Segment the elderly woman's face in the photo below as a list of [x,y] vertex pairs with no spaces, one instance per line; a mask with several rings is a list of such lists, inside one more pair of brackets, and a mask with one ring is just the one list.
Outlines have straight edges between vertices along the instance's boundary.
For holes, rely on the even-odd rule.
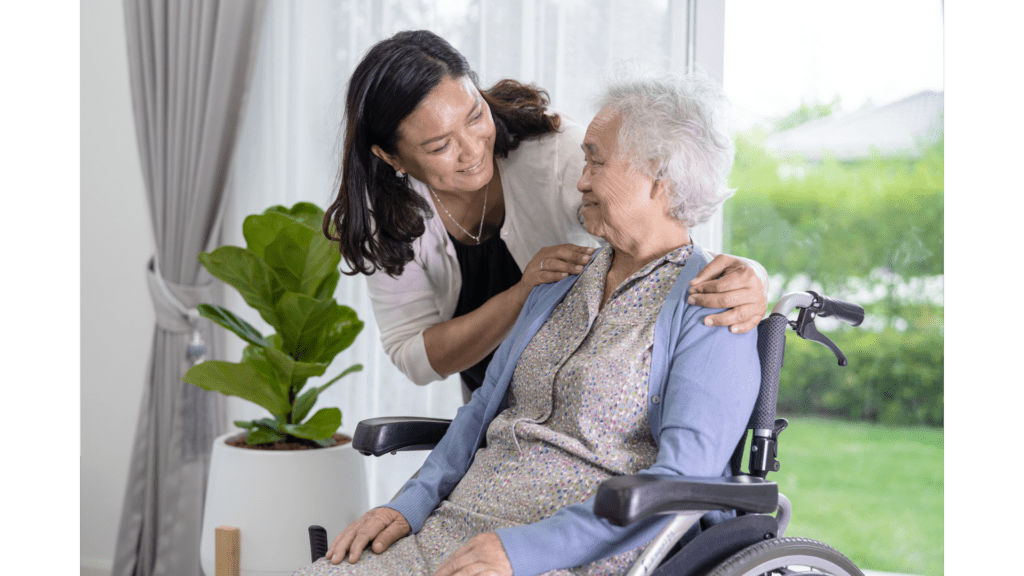
[[605,107],[593,120],[588,128],[582,145],[586,156],[586,164],[577,185],[578,190],[583,193],[582,202],[586,228],[590,234],[604,238],[614,247],[623,247],[633,239],[642,237],[649,228],[653,218],[664,217],[667,211],[664,193],[658,193],[656,181],[638,170],[631,170],[630,162],[618,145],[618,134],[622,116],[617,111]]
[[469,78],[458,79],[446,77],[400,125],[400,136],[394,161],[400,169],[437,190],[460,192],[475,191],[485,186],[493,176],[493,153],[495,138],[495,128],[489,107]]

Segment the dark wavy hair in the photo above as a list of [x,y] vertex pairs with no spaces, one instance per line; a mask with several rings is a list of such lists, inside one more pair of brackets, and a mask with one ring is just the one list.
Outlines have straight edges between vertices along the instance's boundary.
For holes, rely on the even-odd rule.
[[[425,232],[425,219],[433,216],[430,203],[410,187],[406,178],[397,176],[394,169],[371,152],[371,146],[377,145],[388,154],[396,154],[400,124],[444,78],[470,78],[479,90],[479,81],[463,56],[442,38],[428,31],[404,31],[374,45],[355,69],[349,82],[346,100],[344,146],[338,195],[325,212],[323,231],[326,237],[336,243],[350,269],[345,274],[373,274],[377,269],[398,277],[413,257],[412,243]],[[559,117],[545,115],[549,97],[544,90],[507,79],[480,93],[490,108],[496,131],[494,155],[502,159],[518,147],[522,140],[556,131],[561,123]]]

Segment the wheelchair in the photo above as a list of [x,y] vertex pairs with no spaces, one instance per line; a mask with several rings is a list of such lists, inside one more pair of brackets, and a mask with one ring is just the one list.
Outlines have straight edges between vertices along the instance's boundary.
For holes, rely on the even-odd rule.
[[[770,315],[759,323],[757,346],[761,364],[761,386],[754,410],[730,461],[731,477],[701,478],[643,474],[615,477],[601,483],[595,496],[594,513],[616,526],[626,526],[658,514],[674,516],[632,565],[627,576],[780,576],[796,574],[807,576],[864,576],[860,569],[842,553],[823,543],[810,539],[784,536],[792,511],[791,503],[766,476],[780,469],[778,454],[779,437],[789,421],[776,417],[779,376],[783,361],[787,328],[791,328],[799,337],[826,345],[835,355],[841,367],[848,363],[842,351],[814,327],[815,317],[833,317],[857,327],[865,319],[863,307],[810,291],[785,294],[774,307]],[[364,420],[357,425],[352,444],[361,454],[379,456],[400,451],[432,449],[446,432],[450,420],[413,417],[387,417]],[[326,531],[320,526],[309,526],[312,562],[327,554],[328,544]],[[706,527],[700,519],[711,510],[734,510],[737,516]],[[702,529],[682,546],[680,541],[700,524]],[[741,470],[744,453],[749,453],[747,473]],[[796,321],[787,318],[794,309],[800,309]],[[752,438],[747,449],[748,431]]]

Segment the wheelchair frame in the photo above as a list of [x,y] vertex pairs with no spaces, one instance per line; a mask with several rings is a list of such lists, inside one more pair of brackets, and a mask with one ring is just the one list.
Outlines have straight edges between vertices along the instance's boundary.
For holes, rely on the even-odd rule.
[[[806,576],[864,576],[859,568],[841,553],[823,543],[803,538],[783,537],[793,508],[774,482],[766,480],[767,473],[779,471],[778,438],[789,422],[776,418],[779,377],[783,361],[787,328],[791,328],[802,338],[819,342],[833,351],[841,367],[848,363],[841,350],[813,326],[815,317],[834,317],[856,327],[865,319],[863,307],[810,291],[785,294],[758,327],[758,351],[761,363],[761,389],[746,430],[752,431],[747,474],[740,470],[748,434],[745,430],[729,463],[733,476],[706,478],[643,474],[610,478],[600,484],[595,497],[594,513],[615,525],[626,526],[654,515],[675,515],[645,549],[629,571],[627,576],[749,576],[802,574]],[[379,456],[400,451],[432,449],[447,431],[449,420],[413,417],[387,417],[364,420],[357,425],[352,446],[365,455]],[[712,510],[737,510],[737,516],[704,529],[682,547],[678,542],[699,524],[703,515]],[[312,562],[325,555],[329,545],[324,528],[309,526]],[[787,317],[795,308],[800,310],[798,318],[792,322]]]

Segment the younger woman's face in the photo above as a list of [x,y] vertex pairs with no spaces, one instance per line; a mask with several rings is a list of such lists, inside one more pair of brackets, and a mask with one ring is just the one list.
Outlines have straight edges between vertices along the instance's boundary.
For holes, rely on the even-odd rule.
[[494,171],[493,160],[495,136],[495,128],[489,107],[470,79],[446,77],[400,125],[397,151],[394,156],[383,154],[376,146],[373,151],[394,167],[440,191],[462,193],[479,190],[491,180]]

